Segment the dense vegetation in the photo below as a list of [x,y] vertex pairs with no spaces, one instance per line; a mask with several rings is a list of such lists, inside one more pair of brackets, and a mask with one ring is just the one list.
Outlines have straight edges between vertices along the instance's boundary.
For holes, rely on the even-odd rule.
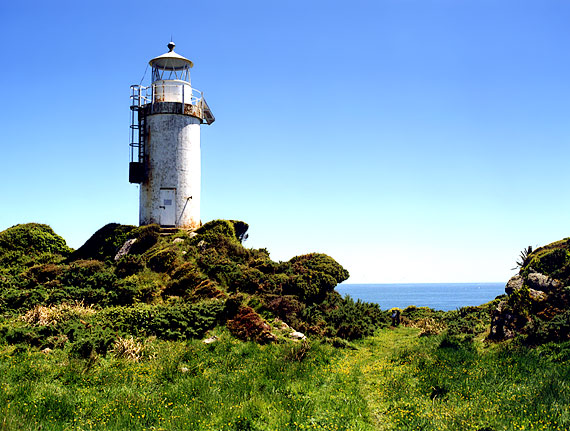
[[273,262],[265,249],[247,249],[241,243],[247,234],[248,225],[238,221],[217,220],[206,224],[195,232],[179,231],[172,235],[162,235],[157,225],[138,227],[110,224],[99,230],[78,250],[70,250],[65,243],[49,226],[37,224],[18,225],[0,233],[0,311],[5,319],[0,325],[0,337],[9,344],[32,346],[41,349],[63,349],[78,357],[88,358],[94,355],[105,355],[115,342],[126,337],[155,337],[165,340],[184,340],[203,337],[207,331],[219,326],[227,326],[237,338],[262,342],[276,341],[284,324],[304,333],[334,340],[338,339],[353,340],[370,334],[386,318],[376,305],[341,298],[333,288],[348,277],[348,272],[327,255],[315,253],[296,257],[286,262]]
[[[401,327],[390,327],[390,310],[382,311],[375,305],[340,297],[333,288],[349,274],[331,257],[316,253],[296,257],[286,262],[272,262],[267,251],[244,248],[247,223],[220,220],[208,223],[196,231],[162,235],[158,226],[137,227],[112,224],[103,227],[78,250],[71,250],[49,226],[36,224],[19,225],[0,233],[0,430],[163,429],[232,430],[462,430],[485,431],[532,429],[561,430],[570,428],[569,346],[566,289],[569,279],[568,239],[520,256],[520,274],[508,283],[506,295],[484,305],[445,312],[412,305],[401,311]],[[293,329],[306,333],[305,341]],[[514,338],[500,343],[489,340]]]

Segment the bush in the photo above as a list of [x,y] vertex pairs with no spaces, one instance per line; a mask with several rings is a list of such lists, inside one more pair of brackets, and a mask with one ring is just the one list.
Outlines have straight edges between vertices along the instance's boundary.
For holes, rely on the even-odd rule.
[[178,258],[176,250],[170,248],[166,249],[159,250],[150,255],[147,264],[149,268],[156,272],[168,272],[175,267]]
[[303,319],[310,325],[307,329],[310,330],[311,325],[318,328],[324,324],[326,327],[326,331],[323,335],[343,338],[348,340],[352,340],[372,335],[379,326],[384,323],[384,315],[377,304],[367,303],[359,300],[355,301],[348,296],[341,298],[339,294],[335,292],[330,292],[322,303],[313,305],[306,308],[302,314]]
[[199,338],[203,336],[205,332],[211,329],[222,321],[225,316],[224,301],[211,301],[194,305],[188,304],[154,305],[138,304],[131,307],[108,307],[97,314],[93,324],[108,327],[123,336],[128,335],[147,337],[154,336],[164,339],[178,339]]
[[276,341],[276,337],[270,332],[270,327],[250,306],[241,306],[234,318],[227,321],[227,326],[231,333],[239,339],[255,341],[261,343],[266,343]]
[[314,272],[326,274],[333,278],[336,283],[335,286],[349,278],[349,272],[345,269],[332,258],[328,255],[317,253],[312,253],[307,255],[297,256],[288,261],[292,264],[293,268],[296,272],[303,273],[314,271]]
[[125,255],[119,259],[116,266],[115,273],[118,277],[122,278],[133,275],[141,271],[145,268],[145,263],[140,255]]
[[113,260],[116,254],[127,238],[129,234],[134,229],[134,226],[122,225],[115,223],[109,223],[96,232],[78,249],[69,256],[69,261],[82,260],[89,260],[93,259],[102,261]]
[[141,226],[132,230],[128,235],[128,239],[137,239],[132,245],[129,251],[129,254],[143,254],[157,243],[160,235],[160,226],[156,224],[147,225]]
[[10,251],[22,254],[37,256],[43,253],[58,254],[66,257],[72,250],[66,244],[65,240],[54,232],[52,228],[48,225],[35,223],[29,223],[27,224],[19,224],[0,232],[0,255],[6,252]]

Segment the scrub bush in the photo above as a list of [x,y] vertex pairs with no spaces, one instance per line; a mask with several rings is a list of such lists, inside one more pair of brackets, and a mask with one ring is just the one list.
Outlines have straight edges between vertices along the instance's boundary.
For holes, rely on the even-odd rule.
[[113,260],[116,254],[128,237],[131,232],[136,227],[127,225],[123,225],[115,223],[109,223],[96,232],[78,249],[69,256],[69,261],[82,260],[89,260],[93,259],[102,261]]
[[9,252],[13,252],[27,255],[36,256],[46,253],[55,254],[66,256],[72,251],[66,244],[65,240],[54,232],[52,228],[45,224],[31,223],[26,224],[19,224],[0,232],[0,255]]

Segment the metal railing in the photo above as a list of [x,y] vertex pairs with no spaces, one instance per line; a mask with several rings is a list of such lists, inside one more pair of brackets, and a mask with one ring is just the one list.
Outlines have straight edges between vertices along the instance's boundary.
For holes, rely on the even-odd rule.
[[164,82],[154,83],[150,86],[135,85],[131,85],[131,107],[135,109],[142,107],[144,105],[165,102],[176,102],[196,106],[201,108],[204,101],[203,92],[193,88],[189,84],[177,83],[168,83]]
[[214,123],[215,119],[208,105],[205,100],[202,92],[191,87],[190,84],[182,81],[175,81],[171,83],[166,81],[157,81],[150,86],[134,85],[130,85],[131,115],[130,136],[131,162],[142,162],[144,158],[145,135],[144,124],[146,119],[145,115],[139,116],[140,109],[150,104],[150,113],[155,112],[154,107],[155,103],[173,102],[180,104],[180,113],[197,117],[208,124]]

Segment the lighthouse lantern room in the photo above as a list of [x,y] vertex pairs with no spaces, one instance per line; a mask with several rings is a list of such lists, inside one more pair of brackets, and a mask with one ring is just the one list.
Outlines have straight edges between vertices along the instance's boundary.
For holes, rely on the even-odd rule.
[[156,223],[164,227],[195,228],[200,225],[200,184],[201,180],[200,157],[200,124],[211,124],[215,119],[201,92],[191,86],[190,70],[193,66],[192,61],[174,52],[175,43],[171,42],[167,45],[170,51],[149,61],[152,71],[152,82],[150,86],[131,85],[131,133],[130,140],[131,158],[129,168],[129,181],[140,185],[139,225]]

